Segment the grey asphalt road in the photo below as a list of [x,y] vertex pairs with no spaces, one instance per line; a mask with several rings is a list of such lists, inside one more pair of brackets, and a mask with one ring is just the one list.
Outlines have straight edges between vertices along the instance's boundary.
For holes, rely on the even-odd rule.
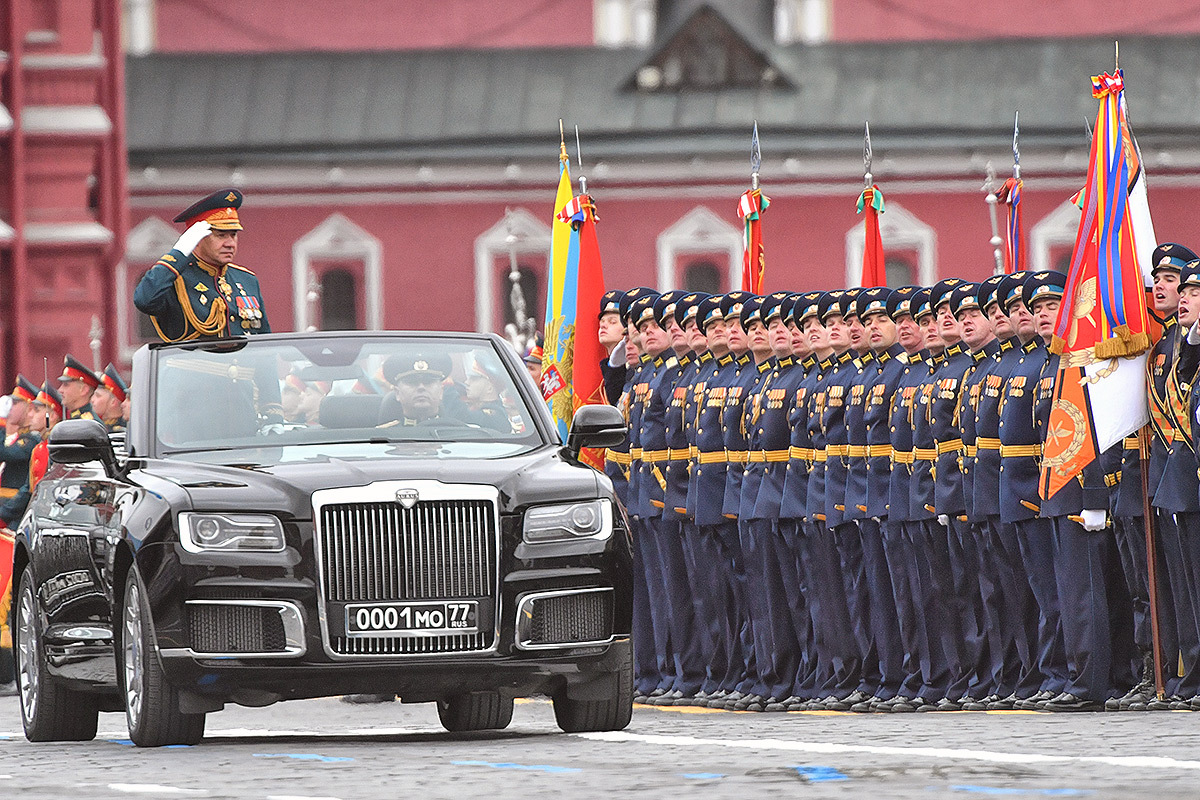
[[31,744],[23,738],[16,698],[0,698],[0,798],[264,798],[268,800],[317,800],[321,798],[481,798],[671,796],[713,798],[790,797],[919,798],[999,795],[1015,797],[1200,798],[1200,713],[1045,714],[1020,712],[886,715],[860,715],[808,712],[774,715],[637,707],[630,728],[618,733],[569,735],[557,730],[548,701],[520,701],[508,730],[491,734],[445,734],[431,705],[350,706],[332,699],[285,703],[263,709],[231,708],[208,717],[205,740],[198,746],[143,750],[129,744],[122,714],[102,714],[98,738],[91,743]]

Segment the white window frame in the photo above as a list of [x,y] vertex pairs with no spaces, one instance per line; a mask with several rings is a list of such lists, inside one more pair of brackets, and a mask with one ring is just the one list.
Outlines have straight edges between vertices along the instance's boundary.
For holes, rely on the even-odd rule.
[[295,242],[292,248],[293,330],[303,331],[316,322],[308,318],[309,306],[307,297],[313,261],[334,260],[359,261],[363,266],[363,292],[366,313],[365,326],[366,330],[378,330],[383,327],[382,310],[382,286],[383,250],[381,241],[342,214],[335,212]]
[[[934,228],[921,220],[897,202],[887,200],[884,213],[880,217],[880,233],[885,252],[911,250],[917,252],[918,283],[927,287],[936,282],[937,268],[937,236]],[[845,265],[845,287],[856,287],[861,285],[863,259],[865,248],[865,220],[860,220],[845,235],[846,260]]]
[[116,265],[117,301],[118,357],[124,363],[128,363],[142,343],[134,340],[132,323],[138,311],[132,305],[132,288],[129,283],[130,275],[129,264],[133,263],[139,267],[149,268],[173,247],[182,232],[161,217],[148,217],[130,230],[126,240],[125,257]]
[[1033,272],[1053,269],[1051,258],[1051,249],[1057,246],[1065,245],[1070,247],[1074,246],[1082,211],[1068,199],[1032,226],[1029,241],[1029,253]]
[[[477,332],[501,332],[494,330],[494,311],[496,307],[495,264],[500,255],[507,259],[510,253],[540,255],[544,258],[546,291],[550,292],[551,227],[524,207],[507,211],[501,219],[475,239],[475,324]],[[527,312],[541,325],[544,308],[535,308],[528,303],[536,302],[527,298]]]
[[743,251],[743,230],[723,219],[706,206],[697,206],[659,234],[656,242],[657,260],[657,287],[660,292],[677,288],[677,275],[678,256],[686,254],[710,254],[723,252],[727,254],[729,286],[734,289],[740,288]]

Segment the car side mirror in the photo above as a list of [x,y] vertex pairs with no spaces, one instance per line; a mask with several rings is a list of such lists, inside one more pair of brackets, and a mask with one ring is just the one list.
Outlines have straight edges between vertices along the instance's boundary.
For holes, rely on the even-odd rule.
[[49,457],[52,462],[67,464],[81,464],[99,460],[111,475],[117,463],[111,441],[105,426],[96,420],[63,420],[52,429],[48,442]]
[[582,406],[575,412],[568,435],[566,449],[576,459],[583,448],[603,448],[621,445],[627,434],[627,427],[620,411],[613,406],[593,404]]

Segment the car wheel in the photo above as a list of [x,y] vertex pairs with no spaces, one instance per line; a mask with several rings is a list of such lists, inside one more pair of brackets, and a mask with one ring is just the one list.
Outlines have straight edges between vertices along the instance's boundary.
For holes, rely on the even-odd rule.
[[15,624],[13,631],[22,719],[26,739],[35,742],[60,741],[87,741],[95,738],[98,722],[98,705],[95,696],[63,687],[49,672],[46,663],[42,630],[31,573],[28,569],[20,579]]
[[557,724],[565,732],[610,731],[623,730],[629,723],[632,715],[633,677],[632,648],[626,648],[621,664],[613,674],[613,688],[609,697],[596,700],[582,700],[570,698],[564,689],[553,697],[553,707]]
[[176,744],[195,744],[203,738],[205,714],[185,714],[180,711],[178,693],[166,680],[155,645],[153,630],[145,588],[137,571],[132,569],[126,582],[121,613],[121,673],[125,699],[126,716],[131,741],[139,747],[154,747]]
[[513,697],[504,697],[498,692],[473,692],[447,697],[436,702],[441,723],[447,731],[458,732],[506,728],[511,721],[514,705]]

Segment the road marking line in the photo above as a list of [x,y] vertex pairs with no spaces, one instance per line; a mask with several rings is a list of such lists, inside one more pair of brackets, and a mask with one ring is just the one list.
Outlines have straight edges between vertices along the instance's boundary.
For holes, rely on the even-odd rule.
[[726,777],[726,774],[714,773],[682,773],[680,776],[686,779],[703,780],[720,779]]
[[768,738],[760,739],[707,739],[689,736],[640,734],[617,731],[571,734],[588,740],[619,743],[632,742],[677,746],[712,747],[834,754],[867,754],[921,757],[937,760],[962,760],[1007,763],[1083,763],[1136,768],[1200,770],[1200,761],[1183,760],[1162,756],[1074,756],[1033,753],[1016,753],[952,748],[852,745],[835,743],[794,741]]
[[263,758],[282,758],[309,761],[315,761],[325,763],[341,763],[354,761],[355,759],[351,757],[340,757],[309,753],[276,753],[272,754],[260,753],[255,753],[252,757]]
[[795,766],[793,767],[800,776],[805,778],[809,782],[841,781],[850,780],[850,777],[833,767],[817,765],[811,766]]
[[[1025,789],[1002,787],[994,787],[970,785],[954,785],[949,787],[952,791],[956,791],[994,795],[1017,795],[1028,794],[1057,797],[1072,796],[1083,796],[1095,794],[1094,790],[1062,789]],[[940,787],[929,787],[932,792]]]
[[189,789],[166,785],[131,783],[113,783],[107,785],[110,790],[136,794],[161,794],[184,795],[207,795],[208,791],[200,789]]
[[295,795],[268,795],[265,800],[341,800],[341,798],[330,796],[317,796]]
[[564,773],[577,773],[582,771],[577,768],[563,767],[551,765],[526,765],[509,762],[493,762],[470,760],[455,760],[450,762],[455,765],[468,766],[481,766],[500,769],[510,769],[526,771],[533,771],[559,774]]

